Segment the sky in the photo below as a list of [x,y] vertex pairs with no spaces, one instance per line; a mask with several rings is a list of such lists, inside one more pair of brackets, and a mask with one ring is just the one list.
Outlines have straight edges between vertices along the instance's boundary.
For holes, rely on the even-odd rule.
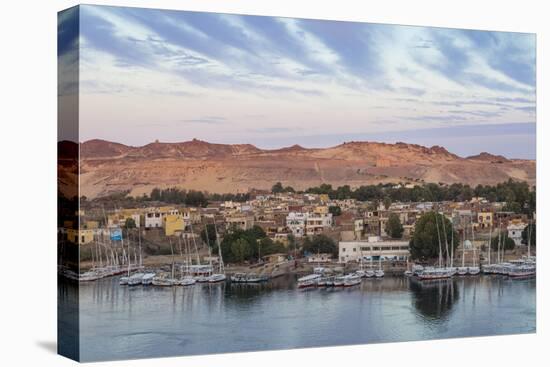
[[[133,145],[143,145],[153,141],[176,142],[195,138],[218,143],[250,143],[262,148],[276,148],[297,144],[307,147],[322,147],[360,140],[416,143],[429,146],[440,145],[459,155],[465,156],[485,151],[511,158],[535,158],[536,85],[535,68],[535,34],[480,31],[349,22],[253,16],[84,5],[80,7],[80,29],[79,42],[80,141],[98,138]],[[63,58],[63,46],[58,57]]]

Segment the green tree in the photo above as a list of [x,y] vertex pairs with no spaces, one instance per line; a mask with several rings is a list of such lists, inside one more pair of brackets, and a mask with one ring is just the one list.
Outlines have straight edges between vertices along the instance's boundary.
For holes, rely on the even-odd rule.
[[[515,244],[514,240],[509,237],[508,236],[507,232],[505,232],[501,234],[500,239],[500,249],[503,250],[512,250],[515,248]],[[499,246],[499,236],[497,236],[492,238],[491,242],[491,246],[492,250],[498,250]]]
[[303,248],[304,252],[315,253],[329,253],[333,255],[337,255],[338,249],[333,239],[325,235],[319,234],[312,237],[306,237],[303,243]]
[[531,240],[530,242],[531,246],[536,247],[536,224],[531,224],[527,225],[522,232],[522,243],[527,245],[529,236],[530,235]]
[[[412,259],[433,259],[439,256],[440,242],[443,259],[447,256],[445,245],[446,238],[450,253],[453,245],[455,252],[458,245],[458,236],[456,232],[452,233],[453,229],[450,221],[444,216],[433,211],[424,214],[417,220],[413,236],[410,241],[409,246]],[[453,243],[450,242],[453,237]]]
[[271,190],[273,194],[285,192],[283,186],[281,182],[277,182],[277,183],[273,185]]
[[330,213],[334,216],[332,217],[339,216],[342,214],[341,208],[338,206],[329,206],[328,211],[329,209],[329,213]]
[[284,192],[291,193],[295,193],[295,189],[291,186],[287,186],[284,188]]
[[250,245],[245,239],[241,238],[239,238],[231,244],[231,251],[233,259],[238,262],[243,262],[244,260],[249,258],[251,252]]
[[392,203],[391,197],[387,196],[383,199],[383,204],[385,209],[388,210],[390,207]]
[[124,226],[125,229],[131,229],[136,228],[136,223],[134,219],[132,218],[126,218]]
[[388,221],[387,225],[385,229],[387,234],[392,238],[396,239],[402,237],[403,233],[404,230],[398,215],[395,213],[391,213],[388,219]]

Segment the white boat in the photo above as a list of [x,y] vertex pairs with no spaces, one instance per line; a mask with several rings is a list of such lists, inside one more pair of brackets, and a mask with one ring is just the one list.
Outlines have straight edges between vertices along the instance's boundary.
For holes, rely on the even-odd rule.
[[270,280],[269,279],[268,275],[264,275],[249,273],[235,273],[237,274],[233,274],[230,278],[231,282],[240,283],[258,283],[262,282]]
[[360,269],[355,272],[356,275],[362,278],[366,278],[366,271],[365,271],[361,269]]
[[443,279],[450,278],[452,277],[452,273],[449,269],[443,268],[425,268],[423,271],[418,274],[418,278],[421,280],[426,280]]
[[159,286],[172,286],[177,285],[178,281],[179,280],[166,276],[162,275],[158,275],[152,278],[152,285]]
[[151,285],[152,283],[152,281],[156,274],[154,273],[145,273],[143,276],[142,281],[142,285]]
[[194,277],[197,283],[208,283],[211,275],[199,275]]
[[183,286],[187,286],[194,285],[196,282],[197,281],[193,278],[188,276],[181,279],[180,278],[179,285]]
[[418,273],[422,272],[424,269],[425,268],[421,265],[413,265],[411,270],[413,274],[414,275],[418,275]]
[[375,271],[371,270],[367,270],[366,272],[365,270],[365,277],[367,278],[371,278],[375,276]]
[[468,274],[468,267],[462,266],[457,268],[457,274],[460,276],[464,276]]
[[509,277],[517,279],[522,278],[527,278],[536,276],[536,266],[530,265],[518,265],[513,268],[508,274]]
[[332,287],[334,283],[334,276],[323,276],[325,277],[318,278],[316,283],[318,287]]
[[316,286],[317,282],[318,279],[321,278],[321,274],[312,274],[305,276],[298,279],[298,288],[306,288]]
[[409,270],[407,270],[404,272],[404,276],[409,277],[413,276],[413,271]]
[[348,275],[344,277],[344,287],[349,287],[353,286],[358,285],[361,283],[361,278],[359,275],[355,274],[348,274]]
[[142,284],[143,276],[146,274],[141,273],[137,273],[132,275],[128,278],[128,285],[131,286],[141,285]]
[[122,276],[119,280],[119,285],[127,285],[129,280],[129,277],[127,276]]
[[478,275],[480,272],[480,268],[477,266],[472,266],[467,268],[468,275]]
[[333,285],[335,287],[343,287],[345,284],[346,276],[338,276],[334,278]]
[[208,282],[211,283],[217,283],[222,282],[226,280],[226,275],[221,273],[217,274],[213,274],[209,277],[208,278]]
[[374,272],[374,276],[377,278],[381,278],[384,277],[385,274],[383,270],[379,269]]

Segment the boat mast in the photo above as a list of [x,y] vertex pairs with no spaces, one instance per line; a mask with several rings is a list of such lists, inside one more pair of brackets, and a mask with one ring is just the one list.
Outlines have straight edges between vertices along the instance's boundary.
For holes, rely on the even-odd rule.
[[200,265],[200,258],[197,245],[196,242],[191,221],[191,217],[190,220],[190,225],[191,235],[193,242],[196,254],[196,257],[197,265]]
[[449,265],[449,250],[448,245],[447,234],[445,226],[445,217],[443,213],[442,216],[442,228],[444,236],[445,250],[445,266],[448,267]]
[[475,247],[475,238],[473,220],[471,215],[470,213],[470,217],[472,236],[472,241],[473,257],[473,261],[472,259],[473,265],[471,266],[475,267],[476,265],[475,258],[476,254]]
[[171,250],[172,261],[171,272],[171,279],[174,279],[174,253],[172,244],[171,239],[169,236],[169,242]]
[[[453,268],[454,262],[454,231],[453,222],[451,219],[451,257],[450,264],[451,268]],[[451,213],[451,218],[453,218],[452,215]]]
[[214,219],[214,227],[216,235],[216,241],[218,248],[219,263],[219,267],[220,273],[224,274],[224,266],[222,254],[220,241],[219,240],[219,236],[217,230],[217,228],[215,222],[215,217]]
[[462,227],[463,231],[463,235],[462,252],[462,267],[466,266],[465,265],[465,251],[466,229],[465,219],[463,219]]
[[501,261],[500,246],[501,248],[501,220],[499,217],[498,239],[497,250],[497,263],[500,263]]
[[142,255],[141,238],[141,230],[139,226],[138,225],[137,231],[138,229],[138,235],[139,253],[139,267],[141,268],[143,266],[142,259]]
[[[128,276],[130,276],[130,243],[128,240],[128,249],[127,253],[126,258],[128,264],[127,268]],[[124,250],[123,230],[121,228],[121,245]]]
[[440,269],[442,266],[442,250],[440,234],[439,230],[438,219],[438,212],[433,212],[435,213],[435,217],[436,223],[437,232],[439,247],[439,257],[438,261],[439,267]]
[[489,245],[488,250],[488,265],[492,264],[491,263],[491,255],[492,237],[492,222],[491,220],[489,236],[489,242],[488,240]]
[[531,220],[528,220],[527,234],[528,238],[528,260],[531,256],[530,253],[531,241],[531,237],[532,229]]

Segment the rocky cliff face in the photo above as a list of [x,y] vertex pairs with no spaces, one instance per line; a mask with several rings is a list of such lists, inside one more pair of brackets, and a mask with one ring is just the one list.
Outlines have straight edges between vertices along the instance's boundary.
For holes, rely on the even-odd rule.
[[333,147],[318,149],[308,149],[297,145],[275,150],[264,150],[248,144],[231,145],[210,143],[197,140],[179,143],[151,143],[139,148],[101,140],[91,140],[81,144],[81,194],[92,197],[128,190],[135,195],[149,192],[153,187],[176,187],[222,193],[231,192],[243,192],[253,188],[268,189],[277,181],[301,189],[325,183],[355,186],[384,182],[396,182],[412,180],[431,182],[481,184],[494,184],[511,178],[535,184],[535,161],[513,160],[485,153],[463,159],[440,146],[429,147],[403,143],[389,144],[372,142],[349,142]]

